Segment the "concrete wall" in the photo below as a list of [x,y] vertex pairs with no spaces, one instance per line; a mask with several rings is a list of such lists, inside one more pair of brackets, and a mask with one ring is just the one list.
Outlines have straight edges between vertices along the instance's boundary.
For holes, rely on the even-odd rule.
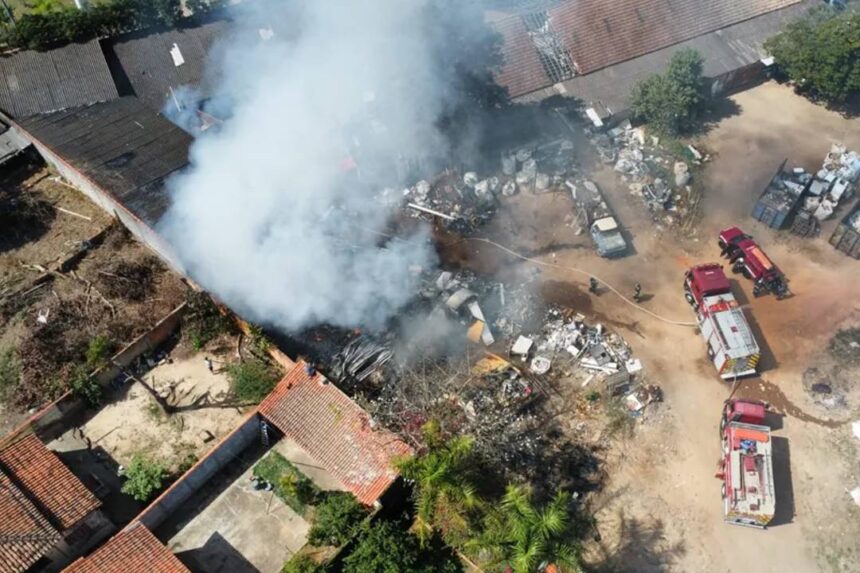
[[260,438],[259,417],[255,410],[242,424],[224,438],[176,482],[147,507],[136,519],[152,530],[156,528],[168,518],[193,495],[207,484],[208,480],[241,453],[256,440]]
[[157,253],[175,270],[183,275],[183,270],[178,258],[167,243],[146,224],[119,202],[113,196],[68,163],[24,129],[15,124],[13,128],[20,135],[32,143],[43,158],[65,179],[103,209],[119,219],[132,233],[136,237]]
[[[44,407],[7,436],[4,440],[20,435],[25,432],[32,431],[44,442],[48,442],[58,437],[70,429],[86,408],[86,403],[71,391],[67,391],[58,399]],[[127,366],[140,356],[154,349],[167,340],[179,326],[186,307],[184,302],[160,321],[151,329],[137,338],[112,357],[112,365],[91,374],[104,386],[108,384],[119,372],[119,368],[113,364]]]
[[707,79],[710,83],[710,94],[711,98],[715,98],[727,96],[733,93],[750,87],[765,79],[767,67],[760,61],[757,61],[742,67],[732,70],[721,75]]
[[169,338],[177,329],[181,323],[182,318],[186,310],[186,303],[182,303],[151,329],[136,339],[111,358],[111,364],[97,371],[93,375],[102,386],[106,386],[120,373],[122,368],[126,368],[140,356],[154,350]]

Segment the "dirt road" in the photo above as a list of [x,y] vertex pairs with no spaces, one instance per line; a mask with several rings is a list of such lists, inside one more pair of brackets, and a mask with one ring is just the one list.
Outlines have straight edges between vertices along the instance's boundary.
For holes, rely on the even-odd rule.
[[[775,522],[766,532],[728,526],[721,522],[720,482],[713,477],[719,452],[718,431],[719,411],[730,390],[707,361],[703,342],[692,328],[667,324],[635,311],[609,293],[592,299],[590,306],[596,317],[615,323],[645,365],[649,381],[663,386],[666,401],[659,417],[638,426],[634,437],[613,443],[607,456],[609,483],[595,501],[601,540],[589,549],[591,559],[606,570],[641,571],[741,571],[754,564],[756,571],[860,571],[860,508],[854,506],[845,490],[860,485],[860,445],[843,421],[860,419],[860,412],[824,412],[814,406],[801,387],[801,375],[815,355],[821,353],[843,319],[860,311],[856,285],[860,279],[860,263],[837,253],[823,239],[805,240],[782,236],[756,223],[748,216],[755,198],[783,159],[814,169],[835,140],[860,150],[860,121],[841,118],[794,95],[789,88],[769,83],[734,97],[735,114],[722,120],[700,143],[715,157],[705,171],[706,193],[702,220],[693,238],[682,238],[669,231],[657,231],[641,205],[607,168],[597,168],[591,177],[605,189],[634,241],[635,254],[614,262],[597,258],[584,235],[577,236],[566,222],[557,196],[521,196],[509,204],[487,232],[499,237],[507,234],[513,247],[545,261],[582,268],[631,293],[635,282],[642,282],[647,308],[670,319],[689,322],[693,317],[681,294],[682,271],[692,264],[720,259],[715,231],[735,223],[756,236],[790,278],[793,299],[753,298],[749,280],[734,284],[763,349],[763,378],[743,382],[737,394],[764,398],[789,415],[777,417],[774,442],[778,505]],[[531,265],[491,252],[494,247],[472,243],[469,255],[495,261],[503,275]],[[541,267],[541,280],[582,285],[588,279],[573,273]],[[835,222],[828,222],[821,236],[827,237]]]

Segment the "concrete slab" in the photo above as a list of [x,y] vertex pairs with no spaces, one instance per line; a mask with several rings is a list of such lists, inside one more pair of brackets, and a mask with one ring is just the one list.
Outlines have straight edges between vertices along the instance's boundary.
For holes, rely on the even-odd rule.
[[245,472],[165,543],[192,571],[204,571],[208,573],[226,573],[258,571],[262,573],[278,573],[290,556],[305,545],[310,525],[271,492],[254,490],[251,483],[251,467]]
[[282,455],[293,464],[306,476],[313,481],[316,486],[325,491],[347,491],[345,485],[324,468],[294,441],[287,438],[283,438],[274,445],[272,449]]

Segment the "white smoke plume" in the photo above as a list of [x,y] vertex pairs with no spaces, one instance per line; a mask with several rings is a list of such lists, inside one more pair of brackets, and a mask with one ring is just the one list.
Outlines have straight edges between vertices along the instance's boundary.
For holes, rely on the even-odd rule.
[[[408,241],[383,239],[391,213],[372,198],[382,185],[406,174],[405,165],[430,165],[449,151],[435,124],[451,98],[434,46],[422,29],[423,0],[353,0],[349,2],[296,1],[270,3],[218,51],[222,54],[210,64],[218,67],[218,95],[233,101],[232,116],[217,133],[200,136],[191,149],[191,168],[169,182],[173,203],[160,227],[192,277],[250,320],[290,330],[322,322],[343,326],[379,327],[415,294],[415,268],[436,264],[426,228]],[[358,166],[350,170],[350,157]]]

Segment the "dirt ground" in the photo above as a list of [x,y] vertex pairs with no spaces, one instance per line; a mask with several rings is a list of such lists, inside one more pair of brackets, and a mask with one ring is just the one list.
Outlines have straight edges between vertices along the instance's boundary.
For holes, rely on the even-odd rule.
[[2,388],[3,415],[0,419],[0,430],[7,431],[19,423],[24,415],[60,395],[80,368],[91,370],[96,367],[85,363],[89,343],[101,336],[106,342],[106,353],[115,352],[151,327],[185,299],[185,285],[159,261],[151,251],[131,238],[126,231],[80,193],[59,182],[46,170],[37,168],[5,173],[0,190],[0,218],[4,227],[0,239],[0,352],[14,351],[19,382]]
[[[732,97],[721,120],[696,143],[714,157],[704,171],[703,217],[691,237],[653,227],[640,199],[633,198],[611,170],[594,163],[592,177],[606,192],[633,243],[633,255],[614,261],[597,258],[585,235],[577,236],[565,222],[570,203],[566,197],[521,195],[506,203],[496,220],[482,234],[502,240],[519,252],[560,266],[581,268],[631,295],[635,282],[642,282],[646,308],[667,319],[662,321],[635,310],[608,292],[594,297],[576,309],[618,329],[645,365],[647,380],[664,388],[665,403],[638,423],[632,438],[614,437],[604,455],[608,482],[593,500],[601,539],[588,546],[588,559],[601,571],[738,571],[753,562],[758,571],[860,571],[860,512],[846,492],[860,484],[860,441],[852,437],[849,421],[860,419],[854,400],[839,408],[825,408],[803,389],[803,373],[826,353],[828,342],[840,327],[860,318],[860,302],[855,285],[860,278],[860,263],[835,251],[826,242],[837,220],[825,223],[820,239],[798,239],[766,229],[749,216],[754,201],[781,161],[816,169],[834,141],[860,150],[860,119],[846,120],[795,95],[789,88],[769,83]],[[707,359],[704,344],[693,328],[669,323],[694,320],[681,290],[683,271],[693,264],[719,260],[716,231],[736,224],[756,237],[789,278],[794,296],[781,302],[772,297],[753,298],[749,280],[733,282],[763,351],[761,377],[741,382],[736,395],[765,399],[784,415],[774,417],[775,480],[778,502],[776,519],[766,531],[728,526],[721,522],[720,483],[714,476],[719,453],[718,428],[721,406],[732,387],[719,379]],[[483,243],[465,242],[458,255],[470,265],[508,278],[524,273],[539,273],[542,281],[582,291],[588,275],[520,262]]]
[[[200,457],[222,437],[236,427],[249,408],[229,405],[229,380],[217,367],[222,362],[226,362],[228,356],[209,353],[194,354],[159,364],[145,374],[141,379],[177,409],[168,415],[142,383],[133,382],[107,397],[106,403],[81,429],[92,442],[93,447],[101,446],[119,463],[128,466],[134,454],[140,453],[158,460],[174,471],[182,464]],[[216,372],[209,372],[203,356],[209,356],[216,362]]]

